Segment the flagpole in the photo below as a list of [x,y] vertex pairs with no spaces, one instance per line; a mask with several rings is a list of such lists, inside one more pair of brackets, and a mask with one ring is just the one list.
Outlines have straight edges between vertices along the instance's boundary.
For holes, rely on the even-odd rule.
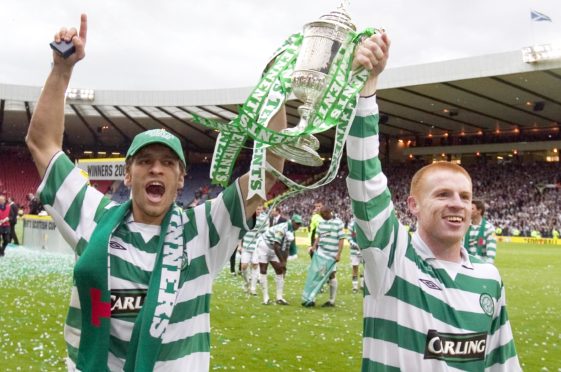
[[535,34],[535,30],[534,26],[536,22],[532,19],[531,12],[532,14],[533,9],[529,8],[530,16],[530,21],[529,19],[530,24],[531,34],[531,46],[535,46],[536,45]]
[[[544,13],[542,13],[533,9],[530,9],[530,22],[534,24],[535,23],[548,23],[546,22],[552,23],[553,21],[549,16]],[[549,42],[549,33],[543,33],[542,31],[541,37],[540,44],[543,44]],[[537,44],[536,37],[536,31],[534,27],[539,27],[532,25],[531,29],[533,44],[535,45]],[[545,27],[540,26],[540,30],[544,30]]]

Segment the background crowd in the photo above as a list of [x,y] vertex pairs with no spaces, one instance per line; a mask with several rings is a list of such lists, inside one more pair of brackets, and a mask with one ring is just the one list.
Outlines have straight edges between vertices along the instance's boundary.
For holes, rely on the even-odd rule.
[[[482,200],[486,203],[486,216],[499,230],[502,235],[513,235],[530,236],[535,230],[543,237],[551,237],[554,229],[558,230],[561,223],[561,197],[560,168],[558,163],[533,162],[529,163],[510,162],[498,164],[477,164],[465,166],[472,178],[474,189],[474,198]],[[306,220],[311,217],[314,201],[321,201],[332,208],[346,224],[351,220],[350,200],[345,187],[346,167],[343,167],[334,181],[330,184],[319,189],[307,191],[282,203],[281,208],[284,214],[301,213]],[[408,211],[406,202],[412,176],[423,164],[410,163],[384,167],[384,171],[388,178],[388,183],[398,216],[403,223],[415,230],[415,219]]]
[[[474,189],[474,198],[482,200],[486,203],[486,217],[500,230],[501,235],[511,235],[532,236],[532,231],[537,232],[543,237],[552,237],[552,230],[559,230],[561,223],[561,169],[558,162],[523,162],[514,160],[509,162],[496,163],[484,162],[465,166],[472,177]],[[40,181],[36,175],[33,164],[27,153],[16,149],[3,149],[0,153],[3,159],[13,159],[13,161],[0,162],[0,195],[13,198],[22,213],[38,214],[42,210],[39,202],[33,195]],[[347,225],[351,219],[350,200],[346,190],[345,179],[347,175],[346,165],[342,163],[336,178],[329,184],[317,189],[304,192],[281,203],[280,208],[285,217],[297,213],[303,217],[305,226],[309,224],[315,201],[320,201],[331,208]],[[417,162],[408,162],[384,166],[384,172],[387,176],[396,212],[403,223],[415,230],[415,221],[412,215],[408,212],[406,203],[411,177],[425,163]],[[220,187],[210,185],[208,177],[208,164],[191,165],[187,176],[189,188],[182,190],[178,196],[179,204],[190,208],[213,197],[221,191]],[[287,163],[285,174],[301,183],[312,182],[325,174],[326,166],[314,170],[314,175],[310,176],[310,168]],[[115,201],[124,201],[129,197],[127,188],[120,182],[98,182]],[[286,190],[280,182],[273,189],[270,196],[280,195]],[[236,168],[246,169],[243,164]]]

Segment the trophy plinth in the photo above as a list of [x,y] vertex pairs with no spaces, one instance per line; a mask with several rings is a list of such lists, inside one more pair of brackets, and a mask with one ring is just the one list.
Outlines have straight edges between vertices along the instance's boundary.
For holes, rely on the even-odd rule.
[[[315,111],[328,83],[328,76],[331,66],[341,47],[347,40],[348,34],[356,30],[342,3],[337,10],[321,16],[319,20],[306,24],[303,33],[303,40],[292,76],[292,87],[294,95],[304,103],[298,109],[301,119],[295,128],[284,129],[284,134],[293,132],[300,133],[307,129],[315,115]],[[287,143],[269,148],[273,153],[297,163],[310,166],[320,166],[323,162],[317,151],[319,147],[319,140],[311,134],[304,134]]]

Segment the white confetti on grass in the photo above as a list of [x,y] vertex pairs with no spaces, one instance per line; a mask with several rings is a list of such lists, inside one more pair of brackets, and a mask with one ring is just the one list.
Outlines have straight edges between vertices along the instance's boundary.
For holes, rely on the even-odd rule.
[[0,261],[0,304],[12,304],[0,310],[0,321],[2,332],[0,336],[0,364],[5,371],[16,370],[31,370],[62,371],[66,370],[64,360],[66,353],[62,332],[69,296],[74,258],[70,256],[26,249],[21,247],[9,246],[4,257]]
[[[338,274],[339,286],[336,307],[327,309],[319,306],[328,300],[329,290],[318,295],[316,308],[305,308],[301,306],[301,295],[310,260],[308,255],[301,255],[297,260],[288,262],[288,273],[285,279],[285,299],[289,302],[290,306],[262,305],[261,287],[258,285],[258,297],[247,296],[241,289],[242,278],[231,275],[227,266],[215,282],[211,306],[212,329],[211,336],[211,345],[216,347],[213,351],[211,369],[220,370],[234,362],[239,366],[243,365],[249,370],[288,370],[292,371],[359,370],[361,361],[362,329],[362,295],[352,293],[350,265],[346,262],[340,264]],[[276,288],[273,269],[269,266],[269,295],[274,301]],[[236,361],[228,360],[227,355],[236,355]],[[225,338],[233,341],[225,345],[221,343]]]
[[74,263],[74,256],[29,249],[12,245],[9,245],[6,251],[6,255],[0,259],[0,284],[4,285],[8,284],[12,281],[19,281],[23,278],[30,280],[39,276],[43,276],[51,274],[69,274],[71,275]]
[[[211,334],[211,369],[218,370],[244,369],[250,371],[271,369],[305,371],[360,370],[362,342],[362,296],[351,292],[350,269],[346,255],[338,266],[339,289],[336,308],[302,308],[300,298],[310,258],[302,253],[298,259],[289,263],[284,296],[291,306],[261,305],[261,293],[255,297],[245,294],[241,289],[242,277],[230,275],[226,268],[215,283],[211,306],[212,329]],[[0,354],[1,371],[24,370],[64,371],[65,346],[62,333],[70,291],[74,257],[9,247],[6,256],[0,260]],[[543,367],[561,372],[561,335],[560,310],[561,286],[552,285],[551,279],[561,276],[561,254],[538,247],[516,249],[528,254],[499,268],[506,284],[510,318],[516,337],[517,349],[525,370],[539,370]],[[274,299],[275,283],[271,268],[269,268],[269,293]],[[324,294],[319,294],[316,303],[321,304],[328,299],[327,289]],[[498,261],[499,267],[503,258],[509,255],[503,252]],[[544,261],[560,263],[553,265],[543,265]],[[266,358],[270,365],[265,367]]]

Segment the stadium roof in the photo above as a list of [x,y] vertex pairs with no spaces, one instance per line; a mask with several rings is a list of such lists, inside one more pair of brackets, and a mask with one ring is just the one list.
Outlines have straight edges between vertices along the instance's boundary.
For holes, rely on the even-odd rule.
[[[427,64],[388,69],[381,78],[378,99],[382,116],[381,132],[395,138],[420,138],[430,136],[476,135],[483,132],[522,132],[526,130],[558,131],[561,120],[561,59],[547,60],[531,63],[524,63],[521,51],[510,52]],[[65,146],[79,145],[83,149],[96,149],[96,142],[100,144],[99,149],[122,149],[127,147],[134,135],[143,130],[163,127],[178,135],[191,152],[212,153],[217,133],[191,122],[191,113],[227,121],[236,115],[238,107],[250,93],[251,87],[237,89],[182,91],[110,91],[96,90],[94,100],[90,102],[68,99],[66,109]],[[26,130],[41,88],[0,84],[0,143],[23,143]],[[289,125],[295,125],[298,120],[297,108],[300,102],[291,99],[287,104]],[[324,150],[331,149],[333,133],[325,133],[318,136]]]

